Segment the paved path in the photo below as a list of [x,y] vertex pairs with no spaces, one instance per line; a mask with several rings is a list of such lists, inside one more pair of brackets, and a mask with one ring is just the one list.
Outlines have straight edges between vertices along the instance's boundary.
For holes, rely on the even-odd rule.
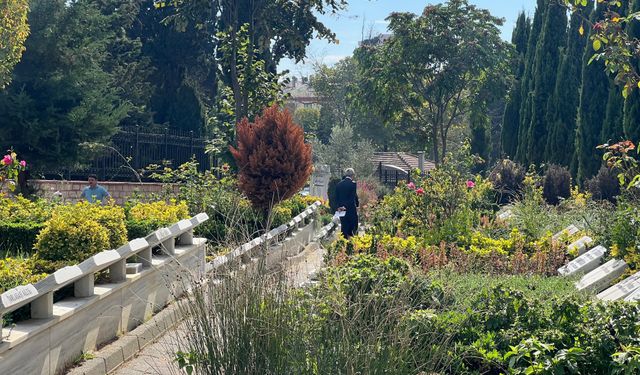
[[[179,370],[173,361],[176,351],[178,350],[177,345],[181,338],[181,333],[185,328],[183,323],[175,329],[168,332],[155,342],[145,347],[136,357],[122,365],[114,374],[118,375],[167,374],[180,374]],[[323,266],[324,249],[320,248],[317,244],[312,243],[301,253],[295,257],[291,258],[287,268],[287,274],[292,286],[298,287],[309,281],[309,277],[317,272]]]

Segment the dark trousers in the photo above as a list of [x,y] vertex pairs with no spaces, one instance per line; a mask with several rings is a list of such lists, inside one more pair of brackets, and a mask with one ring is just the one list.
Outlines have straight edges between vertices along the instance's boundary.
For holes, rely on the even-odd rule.
[[340,218],[341,224],[341,229],[343,236],[347,239],[357,234],[358,224],[358,218],[357,214],[355,215],[350,215],[348,214]]

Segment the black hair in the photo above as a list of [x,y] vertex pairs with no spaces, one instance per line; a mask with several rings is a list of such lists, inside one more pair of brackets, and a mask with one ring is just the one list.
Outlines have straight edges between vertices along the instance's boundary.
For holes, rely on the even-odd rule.
[[88,178],[93,178],[97,180],[98,180],[97,175],[95,174],[89,174],[87,178],[90,179]]

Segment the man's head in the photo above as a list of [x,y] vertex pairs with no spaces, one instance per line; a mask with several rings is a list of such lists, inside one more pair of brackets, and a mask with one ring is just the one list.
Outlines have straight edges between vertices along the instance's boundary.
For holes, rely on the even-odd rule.
[[92,174],[88,175],[88,180],[90,187],[95,188],[97,185],[97,177],[95,174]]
[[355,177],[355,172],[353,168],[347,168],[344,172],[345,177],[348,177],[352,179]]

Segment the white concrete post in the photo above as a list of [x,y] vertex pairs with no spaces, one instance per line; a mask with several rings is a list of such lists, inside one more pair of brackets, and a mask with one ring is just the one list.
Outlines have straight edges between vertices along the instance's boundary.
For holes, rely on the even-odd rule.
[[140,263],[142,263],[143,268],[150,268],[152,264],[152,247],[148,247],[142,250],[137,254],[139,259],[140,259]]
[[85,276],[78,280],[74,284],[74,296],[79,298],[84,297],[89,297],[94,295],[94,286],[95,278],[93,273]]
[[126,281],[126,260],[124,259],[115,263],[109,267],[109,273],[111,281],[112,282],[116,283]]
[[34,319],[45,319],[53,317],[53,292],[49,292],[31,302],[31,317]]
[[191,229],[185,232],[180,236],[178,241],[180,245],[193,245],[193,239],[194,235],[193,233],[193,229]]
[[175,255],[175,239],[172,237],[170,237],[161,243],[162,250],[168,255]]

